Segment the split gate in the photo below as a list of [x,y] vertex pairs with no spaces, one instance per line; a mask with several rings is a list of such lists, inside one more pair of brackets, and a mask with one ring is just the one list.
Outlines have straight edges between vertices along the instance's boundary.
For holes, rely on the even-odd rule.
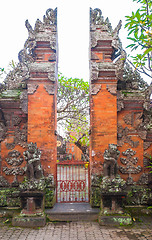
[[64,162],[62,163],[58,163],[57,166],[57,198],[56,198],[58,203],[75,202],[89,202],[89,163],[79,162],[70,162],[72,163],[66,162],[68,163]]

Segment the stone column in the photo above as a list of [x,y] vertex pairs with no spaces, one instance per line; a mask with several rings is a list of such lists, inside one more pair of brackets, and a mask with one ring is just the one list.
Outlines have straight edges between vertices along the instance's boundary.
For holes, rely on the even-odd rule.
[[37,19],[35,26],[34,31],[27,20],[26,25],[28,29],[29,33],[29,37],[26,44],[30,47],[32,44],[32,56],[34,60],[29,66],[30,76],[28,82],[28,142],[36,142],[38,147],[41,151],[41,162],[45,177],[49,172],[55,176],[56,170],[57,146],[57,141],[55,133],[57,122],[56,114],[57,112],[56,102],[57,92],[57,77],[58,71],[57,48],[57,10],[47,9],[45,17],[44,15],[43,22]]
[[120,28],[121,22],[118,24],[117,28],[113,31],[109,22],[108,19],[104,20],[100,9],[90,9],[90,121],[91,129],[90,142],[91,150],[90,148],[91,168],[92,174],[97,173],[101,174],[103,161],[103,154],[109,143],[117,144],[117,95],[116,97],[117,89],[116,66],[113,62],[114,54],[117,49],[119,52],[119,47],[117,47],[119,39],[118,34]]

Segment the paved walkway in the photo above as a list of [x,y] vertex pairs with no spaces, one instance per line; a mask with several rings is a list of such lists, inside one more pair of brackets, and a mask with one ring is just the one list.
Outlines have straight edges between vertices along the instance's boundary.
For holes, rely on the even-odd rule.
[[96,222],[68,222],[70,223],[64,222],[48,223],[45,227],[38,229],[26,229],[15,227],[3,226],[1,223],[0,232],[0,239],[5,240],[152,240],[152,218],[147,221],[141,224],[141,223],[137,224],[136,226],[124,228],[125,227],[113,228],[102,227]]

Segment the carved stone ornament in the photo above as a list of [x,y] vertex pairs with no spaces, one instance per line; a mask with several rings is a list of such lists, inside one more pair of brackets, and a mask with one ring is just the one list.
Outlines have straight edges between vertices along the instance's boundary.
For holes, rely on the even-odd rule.
[[143,173],[140,177],[137,183],[140,185],[147,185],[148,183],[148,173]]
[[49,95],[53,95],[55,92],[55,87],[56,86],[52,85],[48,84],[50,85],[44,85],[44,89],[46,90]]
[[40,160],[41,156],[41,152],[37,147],[36,143],[32,143],[32,142],[28,144],[28,149],[23,154],[25,159],[27,163],[27,168],[26,173],[29,180],[39,179],[42,178],[43,174],[43,173]]
[[[121,19],[118,24],[115,29],[114,29],[112,33],[113,37],[112,43],[112,47],[117,50],[121,49],[122,46],[121,45],[119,37],[119,32],[121,28],[122,24],[122,23]],[[117,54],[118,56],[118,53]]]
[[117,87],[114,85],[109,85],[109,84],[106,86],[108,91],[109,92],[113,95],[116,96],[117,92]]
[[[124,67],[126,59],[126,54],[125,50],[121,50],[120,56],[119,57],[116,61],[116,74],[117,80],[119,80],[123,81]],[[119,54],[119,50],[118,49],[118,53],[116,52],[114,57],[116,57],[116,53],[117,54]],[[116,45],[115,43],[114,45]],[[114,41],[113,42],[114,44]]]
[[0,187],[8,187],[9,185],[8,181],[2,176],[0,176]]
[[126,181],[126,184],[129,185],[133,185],[134,183],[133,178],[130,176],[129,175]]
[[14,167],[14,166],[18,166],[22,164],[23,162],[23,158],[21,156],[20,152],[16,150],[14,150],[10,152],[9,151],[8,156],[5,160],[6,161],[8,165],[10,165]]
[[131,134],[131,129],[130,131],[127,127],[123,128],[120,124],[118,124],[117,129],[117,141],[118,139],[117,144],[119,146],[123,146],[124,143],[128,143],[130,146],[134,148],[138,146],[139,145],[139,141],[133,141],[130,135],[129,137],[130,132]]
[[138,162],[138,158],[137,157],[133,157],[136,153],[136,151],[131,150],[133,149],[128,149],[124,152],[121,153],[125,156],[127,157],[125,158],[120,158],[121,163],[124,165],[125,165],[125,167],[121,166],[119,166],[119,169],[121,173],[126,174],[137,174],[142,171],[142,167],[140,166],[136,166],[137,162]]
[[28,97],[27,90],[26,90],[22,91],[22,92],[20,96],[20,108],[22,109],[23,113],[27,114],[28,112]]
[[36,91],[38,87],[38,85],[36,84],[27,84],[28,88],[28,94],[34,94]]
[[91,93],[92,95],[96,95],[101,89],[101,84],[91,84]]
[[51,73],[55,71],[55,69],[56,63],[54,62],[33,62],[35,63],[31,63],[30,66],[30,71],[33,72],[38,72],[47,73]]
[[21,123],[22,119],[20,116],[14,115],[12,117],[12,124],[13,126],[17,126]]
[[113,39],[112,35],[108,32],[108,28],[106,26],[104,30],[103,26],[102,25],[102,30],[104,31],[100,31],[90,32],[91,42],[91,48],[93,48],[97,46],[98,42],[99,41],[104,40],[108,40],[106,39],[111,40]]
[[117,175],[118,167],[117,161],[120,153],[117,148],[117,145],[115,144],[109,144],[109,148],[105,150],[104,155],[104,156],[103,173],[104,177],[109,177],[113,178]]
[[118,98],[117,103],[117,112],[121,111],[124,107],[124,105],[123,100],[119,100]]
[[48,10],[47,8],[46,15],[44,15],[43,20],[46,25],[56,25],[57,23],[57,8],[54,10],[50,8]]
[[137,131],[139,136],[142,140],[145,140],[147,136],[147,131]]
[[128,114],[126,114],[123,119],[126,124],[128,125],[132,125],[133,123],[132,114],[130,113]]
[[29,70],[27,66],[26,65],[26,64],[20,62],[13,70],[9,72],[4,81],[6,86],[6,89],[11,90],[11,89],[15,89],[22,88],[23,82],[25,82],[29,77]]
[[145,140],[147,135],[147,131],[145,131],[145,129],[143,127],[143,114],[141,113],[130,113],[126,115],[125,115],[123,119],[126,124],[129,125],[133,126],[136,129],[139,136],[142,140]]
[[91,7],[90,10],[90,23],[94,25],[99,25],[103,24],[104,21],[101,10],[98,8],[94,9],[94,11]]
[[144,167],[148,167],[149,165],[149,159],[145,157],[143,159],[143,163]]
[[20,128],[21,127],[17,127],[15,128],[14,137],[14,141],[11,143],[5,143],[5,144],[7,148],[7,149],[11,150],[12,149],[17,145],[19,145],[23,147],[24,148],[26,147],[27,143],[27,124],[25,124]]
[[20,176],[24,175],[25,172],[23,168],[18,167],[14,168],[9,168],[5,166],[3,168],[3,172],[7,175],[22,175]]
[[53,82],[55,82],[56,78],[55,73],[51,72],[52,73],[48,73],[48,79]]
[[3,139],[4,141],[4,139],[6,135],[6,127],[3,122],[0,122],[0,143]]
[[152,142],[144,142],[143,144],[144,150],[147,150],[150,146],[152,143]]

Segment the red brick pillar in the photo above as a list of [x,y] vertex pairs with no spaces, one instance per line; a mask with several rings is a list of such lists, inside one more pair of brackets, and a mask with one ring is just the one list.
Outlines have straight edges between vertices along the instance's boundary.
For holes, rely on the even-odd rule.
[[55,10],[49,9],[44,17],[44,21],[43,23],[37,20],[34,31],[31,31],[29,27],[30,40],[33,36],[35,48],[34,47],[33,51],[34,62],[29,65],[30,75],[28,82],[28,142],[32,142],[37,143],[37,147],[42,151],[41,158],[41,163],[44,170],[45,176],[51,172],[55,177],[56,169],[57,147],[57,141],[55,133],[57,123],[56,114],[57,109],[56,105],[57,87],[57,34],[57,20],[56,18],[57,12],[56,8]]
[[116,68],[114,63],[112,61],[112,55],[114,51],[113,45],[115,36],[112,32],[109,22],[104,20],[99,9],[92,10],[91,8],[90,15],[90,73],[90,116],[91,122],[90,149],[91,167],[92,173],[101,173],[102,170],[103,156],[105,149],[108,148],[108,144],[117,144],[117,98],[116,94],[117,86],[117,81],[115,71]]

